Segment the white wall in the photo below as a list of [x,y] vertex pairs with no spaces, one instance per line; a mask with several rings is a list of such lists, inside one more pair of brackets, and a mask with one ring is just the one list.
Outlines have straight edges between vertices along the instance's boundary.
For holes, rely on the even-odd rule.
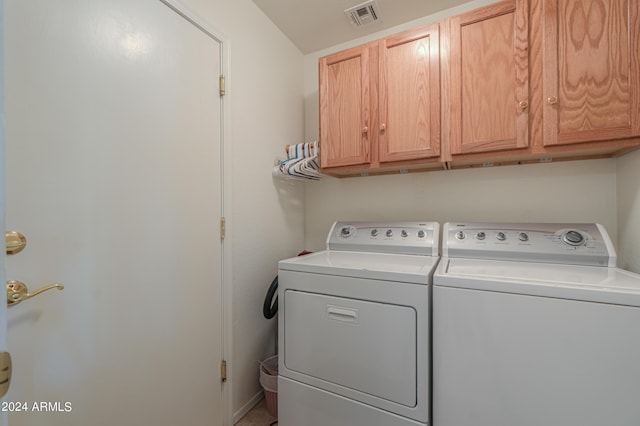
[[275,352],[276,320],[267,321],[262,315],[262,303],[268,287],[276,273],[278,260],[295,255],[302,249],[304,241],[303,214],[304,185],[293,185],[275,181],[270,178],[274,158],[284,156],[284,145],[303,141],[303,87],[302,54],[250,0],[183,0],[185,4],[206,20],[221,33],[228,51],[229,67],[227,82],[226,114],[228,114],[227,145],[232,151],[226,166],[232,171],[226,176],[231,179],[231,217],[227,217],[228,235],[232,248],[232,279],[229,283],[233,302],[233,322],[232,326],[233,356],[229,363],[232,392],[234,421],[238,419],[261,392],[258,380],[258,361]]
[[[305,203],[306,241],[308,250],[322,249],[330,225],[333,220],[433,220],[441,222],[457,220],[494,221],[534,221],[601,222],[616,241],[617,235],[616,180],[616,160],[610,159],[494,168],[442,171],[423,173],[340,179],[307,183]],[[317,62],[319,57],[419,25],[439,20],[492,2],[476,1],[347,43],[307,55],[304,59],[305,85],[305,138],[318,138],[318,73]]]
[[617,180],[618,236],[618,266],[640,274],[640,151],[635,151],[617,159]]
[[430,172],[396,175],[334,179],[306,184],[306,237],[308,250],[322,249],[332,220],[425,220],[443,223],[447,221],[552,222],[598,222],[604,225],[615,242],[617,229],[616,202],[616,159],[572,162]]

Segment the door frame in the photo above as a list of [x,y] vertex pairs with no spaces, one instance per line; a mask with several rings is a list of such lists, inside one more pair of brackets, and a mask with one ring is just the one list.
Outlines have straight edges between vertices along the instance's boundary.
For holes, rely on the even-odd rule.
[[[0,31],[0,227],[5,230],[5,188],[4,147],[5,143],[4,138],[5,121],[4,94],[4,26]],[[7,305],[5,301],[0,300],[0,351],[7,351]],[[0,283],[4,284],[6,281],[6,242],[4,238],[0,238]],[[0,426],[8,426],[8,412],[0,412]],[[0,23],[4,22],[4,1],[0,0]],[[5,397],[0,399],[4,401]]]
[[[228,137],[227,131],[230,127],[229,115],[225,113],[225,95],[220,95],[220,111],[221,115],[220,128],[220,180],[221,184],[220,217],[220,225],[222,229],[222,218],[225,222],[224,238],[221,231],[221,247],[220,256],[221,274],[222,322],[221,326],[222,336],[222,359],[227,361],[227,374],[232,377],[233,364],[228,361],[232,359],[232,289],[230,285],[232,269],[231,256],[231,216],[230,212],[231,200],[230,196],[231,176],[231,169],[223,166],[232,162],[231,151],[227,143]],[[225,92],[228,92],[229,86],[228,51],[226,39],[215,27],[178,0],[158,0],[214,40],[220,44],[220,58],[221,76],[225,77],[226,83]],[[232,399],[233,391],[233,380],[228,380],[222,387],[223,426],[231,426],[233,413]]]

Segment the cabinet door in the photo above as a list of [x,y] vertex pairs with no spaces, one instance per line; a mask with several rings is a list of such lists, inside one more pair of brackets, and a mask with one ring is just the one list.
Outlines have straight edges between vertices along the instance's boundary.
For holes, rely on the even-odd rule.
[[490,5],[452,18],[450,22],[451,106],[451,125],[450,142],[452,155],[524,148],[528,146],[528,105],[529,99],[528,72],[528,13],[526,0],[509,0]]
[[369,122],[370,118],[370,98],[369,57],[370,45],[363,45],[332,55],[320,59],[319,64],[320,132],[320,146],[321,164],[322,168],[367,164],[370,160]]
[[640,58],[639,53],[640,25],[638,13],[638,0],[592,0],[572,1],[544,0],[544,37],[543,42],[544,58],[544,99],[543,120],[545,145],[558,145],[590,141],[620,139],[640,135],[640,97],[639,90]]
[[381,41],[379,45],[379,92],[380,96],[379,147],[380,162],[411,160],[440,156],[440,97],[439,30],[438,23],[430,26],[405,32]]

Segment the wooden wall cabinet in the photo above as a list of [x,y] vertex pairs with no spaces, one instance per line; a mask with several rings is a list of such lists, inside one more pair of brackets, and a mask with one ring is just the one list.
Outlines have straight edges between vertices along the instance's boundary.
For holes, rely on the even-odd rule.
[[640,33],[639,2],[635,0],[510,0],[500,2],[450,18],[445,43],[449,43],[449,58],[443,60],[445,72],[451,79],[445,81],[444,102],[450,112],[450,122],[445,123],[444,160],[450,168],[610,157],[625,153],[640,146]]
[[450,89],[449,93],[450,117],[449,147],[452,155],[479,153],[525,148],[529,146],[528,135],[529,88],[528,19],[527,4],[525,0],[507,0],[452,17],[449,22],[449,32]]
[[440,163],[440,78],[439,25],[435,24],[408,31],[374,42],[321,58],[319,62],[319,75],[321,167],[325,174],[344,175],[382,172],[405,169],[442,167]]
[[371,104],[371,72],[370,53],[376,54],[375,44],[367,44],[321,58],[319,62],[320,135],[321,145],[320,151],[322,168],[328,168],[365,165],[370,163],[371,155],[370,142],[371,108],[376,106]]
[[402,33],[322,58],[319,63],[321,167],[324,173],[340,176],[415,169],[472,167],[579,159],[612,157],[640,147],[640,0],[504,0],[450,18],[441,22]]
[[640,136],[640,22],[638,0],[585,0],[578,3],[558,0],[544,0],[543,5],[543,108],[544,146],[564,145],[606,140],[615,140]]
[[440,74],[439,29],[437,24],[396,35],[380,41],[379,48],[379,158],[381,163],[432,158],[437,158],[440,154]]

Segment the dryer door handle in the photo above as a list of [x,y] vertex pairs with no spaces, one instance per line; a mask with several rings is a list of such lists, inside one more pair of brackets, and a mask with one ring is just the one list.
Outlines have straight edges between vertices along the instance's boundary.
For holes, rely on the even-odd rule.
[[327,305],[327,314],[329,319],[331,319],[343,322],[347,322],[357,324],[358,322],[358,310],[353,308],[335,306],[333,305]]

